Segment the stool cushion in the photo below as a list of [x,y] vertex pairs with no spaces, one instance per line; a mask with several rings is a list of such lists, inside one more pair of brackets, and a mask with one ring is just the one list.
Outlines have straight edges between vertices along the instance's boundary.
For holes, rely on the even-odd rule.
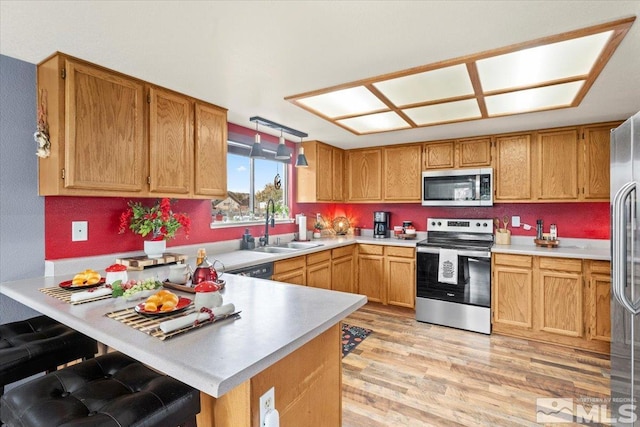
[[97,351],[97,345],[96,341],[45,316],[39,316],[26,320],[0,325],[0,386],[2,386],[50,369],[77,359],[93,357]]
[[12,389],[3,396],[0,402],[0,419],[10,427],[61,426],[112,427],[131,426],[160,427],[175,426],[195,416],[200,410],[199,391],[151,369],[123,354],[114,352],[56,371]]

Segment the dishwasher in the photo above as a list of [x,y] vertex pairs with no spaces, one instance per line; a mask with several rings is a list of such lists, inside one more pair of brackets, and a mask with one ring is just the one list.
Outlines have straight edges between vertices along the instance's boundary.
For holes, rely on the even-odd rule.
[[236,274],[242,276],[253,277],[262,279],[266,279],[270,280],[272,276],[273,272],[273,263],[272,262],[268,263],[264,263],[260,264],[232,270],[225,272],[231,274]]

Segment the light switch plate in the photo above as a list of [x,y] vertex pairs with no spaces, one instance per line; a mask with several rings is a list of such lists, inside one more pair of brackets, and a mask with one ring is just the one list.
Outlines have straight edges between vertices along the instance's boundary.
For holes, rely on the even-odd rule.
[[72,242],[81,241],[88,241],[88,221],[72,221]]
[[512,216],[512,218],[511,223],[512,227],[520,227],[521,223],[520,222],[520,216]]

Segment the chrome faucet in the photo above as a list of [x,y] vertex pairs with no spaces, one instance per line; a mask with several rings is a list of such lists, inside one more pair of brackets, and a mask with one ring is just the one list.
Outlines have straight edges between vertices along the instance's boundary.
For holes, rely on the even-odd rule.
[[[266,216],[265,225],[265,231],[264,236],[260,237],[259,240],[261,246],[267,246],[269,243],[269,230],[268,232],[269,223],[271,223],[271,227],[275,227],[275,203],[273,199],[269,199],[267,203],[265,218]],[[270,204],[272,207],[272,214],[270,219],[269,215],[269,208]]]

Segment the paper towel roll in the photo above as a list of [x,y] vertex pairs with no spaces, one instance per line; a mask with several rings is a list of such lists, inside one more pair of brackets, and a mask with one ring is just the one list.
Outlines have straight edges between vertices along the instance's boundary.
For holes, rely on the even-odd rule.
[[299,215],[298,218],[299,232],[298,230],[299,235],[298,239],[301,240],[307,240],[307,217],[303,215]]

